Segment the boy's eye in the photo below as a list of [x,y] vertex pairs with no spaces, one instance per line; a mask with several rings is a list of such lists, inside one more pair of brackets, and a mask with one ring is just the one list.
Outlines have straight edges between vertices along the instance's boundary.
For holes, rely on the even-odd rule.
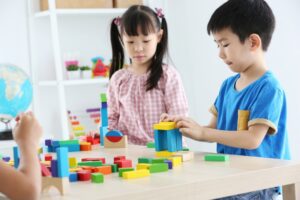
[[223,47],[228,47],[230,45],[228,44],[224,44]]

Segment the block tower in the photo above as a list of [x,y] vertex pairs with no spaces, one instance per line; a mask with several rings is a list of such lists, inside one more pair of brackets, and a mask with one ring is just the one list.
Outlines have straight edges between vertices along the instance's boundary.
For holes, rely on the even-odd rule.
[[101,101],[101,123],[99,133],[100,131],[100,145],[103,146],[104,144],[104,138],[107,132],[108,124],[108,120],[107,103],[107,98],[105,93],[101,93],[100,95]]
[[155,149],[157,151],[165,151],[174,152],[182,150],[182,135],[180,131],[179,133],[179,129],[176,129],[175,126],[175,122],[161,122],[158,124],[154,124],[154,128],[153,126],[154,131]]

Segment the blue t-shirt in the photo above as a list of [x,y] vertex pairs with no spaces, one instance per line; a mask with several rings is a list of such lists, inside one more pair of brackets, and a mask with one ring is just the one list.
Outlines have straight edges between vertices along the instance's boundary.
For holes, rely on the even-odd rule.
[[277,80],[272,73],[268,71],[263,76],[240,91],[235,90],[235,83],[241,75],[238,74],[229,78],[223,82],[221,89],[212,109],[212,112],[217,116],[217,129],[230,131],[247,130],[249,126],[256,124],[265,124],[269,126],[268,132],[260,145],[257,149],[251,150],[232,147],[221,144],[217,144],[217,153],[243,155],[260,157],[284,159],[290,159],[290,154],[288,144],[288,140],[286,126],[286,120],[287,114],[285,93]]

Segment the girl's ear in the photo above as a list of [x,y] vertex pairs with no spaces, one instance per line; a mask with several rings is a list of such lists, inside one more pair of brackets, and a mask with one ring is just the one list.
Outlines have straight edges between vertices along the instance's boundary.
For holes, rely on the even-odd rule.
[[256,50],[263,47],[262,46],[262,45],[260,36],[257,34],[252,34],[249,36],[250,48],[252,50]]
[[161,30],[157,33],[157,38],[158,44],[161,40],[163,35],[163,29],[159,29]]

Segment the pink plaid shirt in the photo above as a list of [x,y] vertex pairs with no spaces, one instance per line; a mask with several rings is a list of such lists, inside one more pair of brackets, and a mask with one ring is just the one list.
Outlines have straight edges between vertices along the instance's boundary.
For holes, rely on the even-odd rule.
[[163,65],[163,73],[158,83],[158,87],[146,92],[145,84],[149,73],[138,75],[134,74],[126,69],[122,69],[116,72],[115,73],[110,80],[108,91],[108,128],[111,130],[115,129],[120,130],[123,134],[127,135],[130,143],[141,145],[144,145],[148,142],[153,141],[153,124],[158,123],[162,113],[167,113],[173,115],[182,115],[187,116],[188,112],[188,103],[179,73],[171,66]]

